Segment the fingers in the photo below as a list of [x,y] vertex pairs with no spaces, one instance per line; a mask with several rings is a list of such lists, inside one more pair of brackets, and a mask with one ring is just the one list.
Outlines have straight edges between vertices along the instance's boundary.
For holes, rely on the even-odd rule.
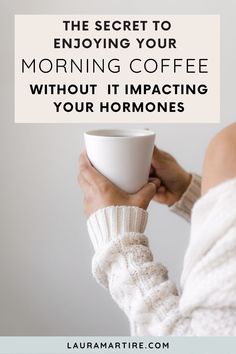
[[87,159],[88,161],[86,150],[83,150],[80,155],[79,158],[79,162],[80,166],[87,165],[88,163]]
[[166,191],[166,189],[163,185],[161,186],[157,189],[157,193],[165,193]]
[[151,182],[149,182],[140,190],[138,194],[138,198],[143,201],[144,207],[146,208],[156,193],[156,191],[157,187],[156,187],[155,183]]
[[[155,177],[150,176],[148,182],[151,183],[149,182],[155,183],[157,187],[157,191],[156,191],[157,193],[161,192],[162,193],[166,191],[166,189],[164,185],[162,184],[161,180]],[[159,183],[155,182],[158,181],[159,181]]]
[[151,183],[155,185],[156,189],[158,189],[161,185],[161,180],[158,178],[150,178],[148,182],[149,183]]
[[84,189],[90,186],[90,185],[86,179],[85,178],[83,174],[81,172],[77,177],[78,184],[79,184],[82,189]]
[[133,196],[134,199],[133,200],[137,206],[146,209],[156,193],[157,189],[160,185],[160,180],[158,179],[156,179],[151,182],[147,183],[143,188],[134,195]]
[[88,158],[86,151],[83,151],[80,156],[80,175],[83,175],[83,179],[87,180],[87,183],[92,184],[97,183],[104,182],[104,180],[107,180],[103,175],[94,168]]
[[96,171],[92,165],[89,159],[88,158],[86,151],[84,150],[80,155],[79,161],[80,169],[82,170],[91,169],[91,171],[94,170]]

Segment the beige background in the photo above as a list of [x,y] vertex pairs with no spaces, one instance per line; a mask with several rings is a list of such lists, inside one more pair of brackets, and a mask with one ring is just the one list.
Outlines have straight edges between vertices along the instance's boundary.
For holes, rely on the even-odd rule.
[[[77,15],[49,16],[15,16],[15,121],[28,123],[95,122],[93,123],[118,121],[127,123],[154,122],[218,122],[220,118],[219,60],[220,32],[219,16],[199,16],[193,15],[185,16],[157,15],[153,16],[137,15],[123,15],[85,16]],[[158,94],[134,95],[124,95],[124,84],[148,84],[152,85],[175,84],[205,84],[208,88],[207,94],[171,95]],[[129,113],[120,111],[116,113],[112,112],[100,112],[100,102],[121,102],[166,102],[184,102],[184,112],[159,112]],[[55,63],[57,58],[64,58],[69,63],[70,59],[95,59],[99,62],[103,57],[107,61],[113,58],[119,58],[120,73],[115,74],[108,71],[105,64],[105,74],[98,71],[94,73],[80,73],[76,71],[72,73],[64,73],[62,69],[56,74]],[[129,38],[131,46],[126,49],[98,49],[94,48],[86,49],[53,49],[53,38],[83,38]],[[34,95],[30,93],[29,84],[55,83],[66,84],[96,83],[98,85],[96,94],[79,95]],[[146,31],[94,31],[94,24],[97,19],[101,21],[147,20]],[[143,48],[142,50],[138,49],[136,38],[176,38],[176,49]],[[94,112],[87,113],[74,111],[67,113],[62,109],[57,113],[53,101],[60,102],[80,102],[86,101],[94,103]],[[161,74],[160,69],[153,73],[147,73],[142,67],[144,62],[151,58],[157,60],[159,67],[161,58],[170,58],[170,68],[164,68],[165,72]],[[207,73],[187,74],[185,67],[186,58],[196,59],[194,70],[198,71],[198,59],[207,58]],[[64,31],[63,20],[88,20],[90,31]],[[172,25],[169,31],[153,31],[152,20],[169,21]],[[54,65],[51,72],[44,74],[38,68],[38,63],[44,58],[50,59]],[[107,83],[120,84],[120,89],[118,95],[107,95]],[[36,62],[36,74],[30,69],[25,68],[25,73],[22,73],[22,57],[29,64],[34,58]],[[133,73],[129,67],[129,63],[135,58],[141,58],[142,64],[135,63],[135,68],[140,67],[141,73]],[[183,66],[174,73],[172,67],[174,58],[183,58]]]
[[[235,120],[235,83],[236,71],[235,66],[236,52],[235,29],[235,1],[201,0],[195,2],[170,0],[128,1],[80,1],[76,0],[58,1],[17,1],[1,0],[0,5],[1,46],[0,89],[1,108],[0,131],[0,159],[1,163],[0,206],[0,335],[129,335],[127,320],[110,298],[109,294],[97,285],[91,275],[91,258],[93,253],[86,229],[86,223],[83,214],[82,195],[76,183],[77,163],[78,155],[83,146],[82,134],[86,130],[120,125],[70,124],[14,124],[14,13],[86,14],[97,13],[131,14],[135,13],[146,14],[209,14],[220,13],[222,29],[221,36],[221,108],[222,124],[147,124],[126,125],[130,127],[149,127],[157,132],[157,144],[175,155],[187,169],[200,172],[205,149],[211,137],[225,125]],[[189,225],[171,213],[165,207],[151,205],[147,231],[155,257],[169,268],[170,277],[178,283],[184,254],[189,235]]]

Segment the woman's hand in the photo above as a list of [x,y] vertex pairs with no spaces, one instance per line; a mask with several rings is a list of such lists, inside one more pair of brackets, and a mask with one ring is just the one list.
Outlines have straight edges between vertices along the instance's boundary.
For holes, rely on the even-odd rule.
[[150,202],[156,193],[157,189],[160,185],[160,180],[156,178],[152,178],[151,182],[146,184],[141,190],[134,194],[129,194],[123,191],[117,187],[105,177],[94,168],[91,164],[85,151],[80,156],[80,172],[78,179],[80,185],[84,193],[84,210],[87,217],[99,209],[102,208],[113,205],[119,205],[136,206],[145,209],[147,208]]
[[191,174],[187,173],[170,154],[167,153],[154,147],[151,170],[150,172],[149,181],[153,179],[159,178],[161,181],[161,185],[158,189],[153,199],[158,202],[170,206],[179,200],[188,187],[191,181]]

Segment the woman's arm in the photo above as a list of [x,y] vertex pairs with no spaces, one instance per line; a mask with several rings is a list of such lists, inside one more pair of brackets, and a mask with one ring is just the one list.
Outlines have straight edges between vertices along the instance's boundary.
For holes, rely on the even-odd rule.
[[92,263],[93,275],[100,284],[109,290],[113,299],[126,314],[130,324],[131,335],[138,336],[156,336],[167,335],[190,336],[225,335],[236,335],[236,257],[234,256],[236,244],[236,226],[231,227],[228,219],[228,228],[218,244],[214,242],[219,235],[213,233],[211,241],[204,235],[206,224],[212,220],[202,221],[203,213],[208,220],[204,209],[204,205],[200,204],[193,216],[194,226],[192,230],[191,239],[186,255],[182,278],[183,293],[179,296],[175,285],[168,277],[166,268],[161,264],[155,261],[148,244],[148,238],[143,234],[147,220],[147,212],[139,208],[126,206],[110,207],[99,210],[88,219],[88,229],[95,251]]
[[121,191],[94,169],[89,162],[86,156],[82,156],[80,182],[85,194],[85,211],[89,217],[88,222],[89,233],[95,249],[95,254],[93,260],[93,272],[98,282],[109,289],[114,299],[127,315],[130,322],[132,335],[236,335],[236,253],[236,180],[213,190],[198,201],[193,208],[191,237],[184,264],[182,279],[182,294],[179,298],[175,285],[168,278],[166,268],[154,261],[144,231],[147,219],[146,208],[159,187],[158,180],[153,184],[149,183],[136,194],[129,195]]
[[[85,153],[80,157],[80,169],[79,182],[84,192],[84,206],[85,212],[88,217],[88,229],[95,251],[93,262],[93,272],[98,282],[109,289],[114,299],[126,313],[130,321],[132,334],[142,335],[154,332],[161,333],[162,329],[156,329],[156,324],[161,322],[171,310],[175,311],[178,298],[177,290],[172,282],[168,280],[166,268],[159,264],[155,263],[151,252],[148,246],[148,240],[144,234],[147,218],[146,208],[160,186],[160,182],[157,178],[144,186],[141,190],[134,194],[127,194],[115,186],[92,167]],[[160,311],[156,311],[156,306],[160,307]],[[154,322],[155,328],[151,329]],[[156,318],[161,319],[156,322]]]
[[142,336],[143,335],[161,335],[165,333],[170,333],[170,329],[175,321],[176,314],[179,299],[177,290],[173,282],[168,279],[167,271],[165,267],[154,261],[153,256],[148,244],[148,240],[144,233],[147,220],[147,211],[136,207],[122,206],[112,206],[96,211],[88,220],[88,231],[95,250],[95,254],[92,263],[92,268],[93,274],[98,282],[110,291],[112,297],[119,306],[126,314],[129,320],[132,335]]

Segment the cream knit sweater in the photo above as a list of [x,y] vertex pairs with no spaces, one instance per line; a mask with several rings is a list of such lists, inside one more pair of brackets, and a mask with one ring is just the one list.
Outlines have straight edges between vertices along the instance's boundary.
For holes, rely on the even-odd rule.
[[189,220],[193,204],[190,241],[185,257],[181,281],[182,294],[179,294],[174,283],[168,277],[166,268],[161,264],[155,261],[148,245],[148,240],[144,233],[147,220],[147,212],[137,207],[121,206],[113,206],[98,210],[88,220],[88,229],[95,251],[92,263],[92,271],[97,281],[110,291],[112,297],[128,317],[131,329],[131,335],[141,336],[146,335],[152,336],[171,335],[190,336],[219,335],[236,335],[236,179],[229,180],[213,188],[195,203],[200,195],[200,179],[197,175],[193,175],[191,184],[179,202],[171,209]]

